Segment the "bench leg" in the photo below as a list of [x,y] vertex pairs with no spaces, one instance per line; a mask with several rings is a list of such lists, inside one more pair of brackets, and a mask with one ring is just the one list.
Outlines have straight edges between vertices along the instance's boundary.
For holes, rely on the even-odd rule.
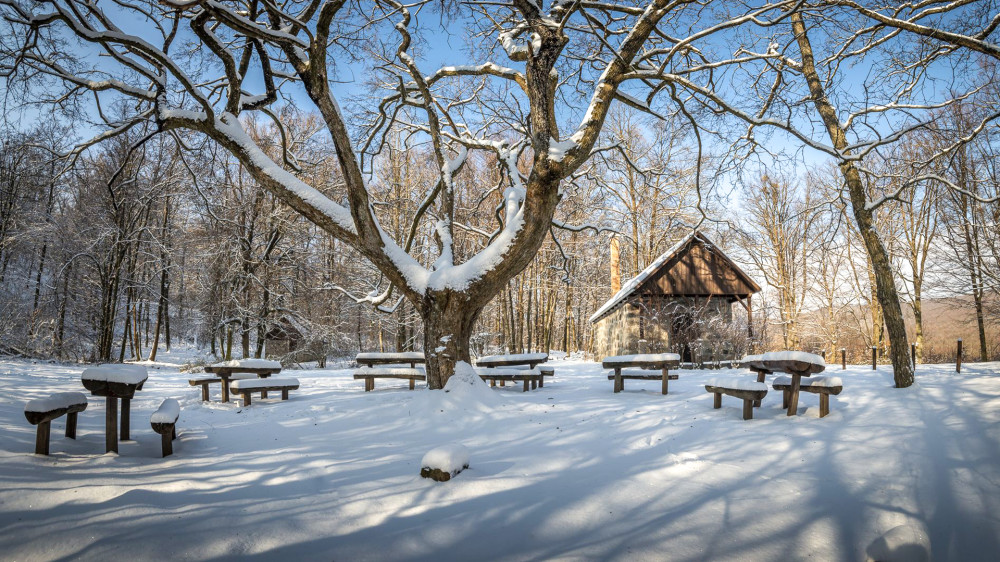
[[788,409],[790,391],[788,390],[783,390],[782,393],[782,409]]
[[529,381],[528,379],[524,379],[523,382],[523,392],[527,392],[529,389]]
[[288,400],[289,394],[289,390],[287,389],[283,389],[281,392],[282,401],[283,400]]
[[229,378],[224,376],[224,378],[220,376],[221,380],[222,390],[222,402],[225,403],[229,402],[230,397]]
[[664,396],[668,394],[668,388],[669,374],[668,369],[664,368],[662,371],[662,387],[661,392]]
[[721,408],[721,394],[720,392],[716,392],[712,394],[714,394],[713,405],[713,409],[717,409]]
[[830,409],[829,394],[819,394],[820,410],[820,418],[824,417],[829,414]]
[[206,383],[201,385],[201,399],[206,402],[209,401],[209,387],[208,383]]
[[172,454],[172,445],[171,432],[164,432],[161,436],[161,442],[162,456],[164,457],[168,456]]
[[44,455],[49,455],[49,443],[51,423],[49,420],[38,424],[36,432],[35,454]]
[[500,381],[500,386],[503,387],[505,386],[505,381],[506,380],[502,379]]
[[106,452],[113,452],[118,453],[118,398],[108,396],[106,400]]
[[176,429],[176,425],[173,425],[171,428],[171,440],[175,440],[177,437]]
[[130,440],[130,404],[131,400],[123,397],[121,400],[120,440]]
[[409,388],[410,390],[414,390],[415,388],[415,379],[411,378],[409,380]]
[[491,388],[492,387],[496,387],[496,379],[494,378],[490,378],[492,379],[489,379]]
[[537,379],[532,379],[531,382],[531,389],[533,390],[537,389],[538,381]]
[[543,374],[539,376],[538,383],[538,387],[540,388],[544,388],[544,379],[545,375]]
[[[765,381],[765,375],[763,372],[759,372],[757,378],[757,382],[762,383],[766,382]],[[761,400],[755,400],[754,402],[754,406],[756,407],[760,407],[761,405]]]
[[67,414],[67,419],[65,435],[68,438],[72,439],[76,439],[77,419],[77,412]]
[[754,400],[750,399],[743,399],[743,420],[749,420],[753,418],[753,404]]
[[249,392],[243,392],[242,395],[244,403],[244,407],[251,405],[251,392],[247,391]]
[[614,393],[618,393],[624,390],[624,386],[623,379],[621,373],[621,368],[616,368],[614,373],[615,377],[614,382]]
[[262,390],[261,393],[261,398],[264,399],[268,398],[268,395],[267,390]]

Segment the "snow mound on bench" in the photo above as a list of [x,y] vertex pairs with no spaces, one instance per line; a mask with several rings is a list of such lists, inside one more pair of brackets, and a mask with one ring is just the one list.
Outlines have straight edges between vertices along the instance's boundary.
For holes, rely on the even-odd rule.
[[468,466],[470,457],[468,449],[464,446],[459,444],[449,444],[434,448],[424,455],[421,462],[421,468],[430,469],[437,469],[450,474],[453,476]]
[[158,409],[151,415],[150,419],[151,423],[175,423],[179,416],[180,410],[179,402],[175,399],[171,398],[167,398],[162,403]]
[[260,388],[289,387],[296,387],[300,385],[297,378],[279,378],[257,379],[259,378],[240,380],[236,380],[231,383],[230,387],[235,390],[250,390]]
[[722,388],[737,390],[760,391],[766,391],[768,386],[764,383],[758,382],[754,380],[743,378],[713,378],[708,381],[707,385]]
[[80,403],[87,404],[87,398],[83,393],[77,392],[61,392],[55,393],[45,398],[35,399],[26,403],[24,410],[26,412],[43,413],[72,406]]
[[140,365],[126,364],[103,364],[95,367],[90,367],[84,370],[81,376],[82,379],[102,381],[116,383],[137,385],[148,379],[148,373],[146,367]]
[[645,362],[676,361],[680,362],[680,355],[671,353],[664,353],[660,354],[639,354],[627,355],[611,356],[603,358],[602,363],[622,363]]
[[212,367],[252,368],[257,369],[281,369],[281,363],[277,361],[253,358],[248,359],[242,359],[219,362],[212,365]]

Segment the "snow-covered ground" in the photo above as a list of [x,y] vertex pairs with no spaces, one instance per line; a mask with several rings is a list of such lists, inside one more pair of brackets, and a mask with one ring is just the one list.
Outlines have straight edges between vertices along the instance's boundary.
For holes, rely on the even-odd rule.
[[[541,390],[462,388],[450,393],[406,390],[406,381],[379,381],[369,394],[348,370],[301,370],[288,373],[302,382],[289,401],[255,400],[251,407],[200,401],[200,393],[168,358],[149,369],[149,379],[132,406],[132,438],[120,445],[120,455],[104,454],[104,400],[93,397],[80,417],[77,441],[63,438],[64,417],[53,423],[50,458],[32,455],[35,429],[23,419],[24,402],[58,391],[81,391],[82,367],[0,360],[0,560],[160,560],[246,557],[281,560],[720,560],[864,560],[885,532],[905,524],[905,537],[927,532],[935,560],[997,560],[1000,548],[1000,363],[966,365],[958,376],[951,366],[920,366],[917,386],[893,390],[888,369],[828,367],[845,382],[828,418],[818,419],[818,396],[803,393],[797,418],[783,415],[780,393],[771,391],[751,421],[741,420],[741,401],[726,396],[719,411],[702,385],[713,376],[752,376],[746,371],[683,371],[663,397],[657,381],[626,381],[626,391],[616,395],[598,363],[555,360],[556,374]],[[453,443],[467,447],[471,466],[446,484],[419,478],[421,459],[432,448]],[[175,455],[160,459],[160,437],[149,428],[149,416],[167,396],[181,401]]]

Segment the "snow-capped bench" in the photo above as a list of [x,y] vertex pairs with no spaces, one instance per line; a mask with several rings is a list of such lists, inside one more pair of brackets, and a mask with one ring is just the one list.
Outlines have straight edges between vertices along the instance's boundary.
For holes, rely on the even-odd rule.
[[[841,377],[831,376],[822,376],[800,380],[800,390],[819,395],[820,411],[819,418],[825,417],[830,411],[830,395],[839,395],[843,387]],[[776,378],[771,385],[777,391],[783,391],[783,408],[788,408],[792,387],[792,377],[783,376]]]
[[753,403],[762,399],[767,393],[767,386],[763,383],[741,379],[711,379],[705,387],[706,391],[714,394],[713,409],[721,409],[721,396],[724,394],[738,398],[743,399],[743,420],[749,420],[753,418]]
[[299,381],[294,378],[271,378],[269,379],[235,380],[230,384],[233,392],[241,395],[245,406],[251,405],[251,393],[260,393],[262,399],[266,399],[269,391],[281,391],[281,400],[287,400],[289,396],[289,391],[299,389]]
[[394,379],[409,380],[409,390],[415,390],[415,380],[426,381],[426,375],[421,371],[415,368],[396,367],[394,368],[373,368],[365,367],[354,372],[354,380],[364,380],[365,392],[373,391],[374,387],[375,379]]
[[[254,375],[260,378],[267,378],[274,374],[281,373],[281,363],[277,361],[255,358],[248,358],[236,360],[224,361],[204,368],[206,373],[214,374],[223,381],[238,380],[238,374],[247,374]],[[222,402],[229,402],[230,385],[222,384]]]
[[162,448],[162,456],[165,457],[172,454],[172,442],[176,437],[176,423],[179,417],[180,409],[177,399],[167,398],[161,404],[157,410],[150,416],[150,423],[153,431],[161,435]]
[[[221,384],[223,379],[219,377],[203,377],[188,380],[190,386],[201,386],[202,401],[210,401],[209,385],[218,383]],[[243,380],[249,380],[259,378],[267,378],[269,374],[262,377],[258,375],[249,373],[236,373],[229,376],[228,381]]]
[[533,390],[544,384],[543,381],[544,376],[540,369],[533,368],[525,370],[513,369],[491,368],[477,369],[477,373],[483,381],[489,382],[491,387],[495,387],[497,381],[500,381],[500,386],[505,386],[505,382],[523,382],[523,392],[527,392],[529,388]]
[[53,394],[46,398],[32,400],[26,403],[24,410],[24,414],[28,422],[37,426],[36,435],[35,454],[49,455],[49,445],[51,421],[63,415],[67,415],[65,436],[72,439],[76,439],[77,414],[85,410],[88,403],[85,395],[78,392],[64,392]]
[[[678,375],[669,375],[669,369],[678,369],[680,364],[680,356],[676,354],[642,354],[605,357],[602,361],[602,367],[606,369],[613,369],[614,373],[607,376],[609,380],[614,380],[614,393],[624,391],[624,379],[641,380],[661,380],[661,394],[668,395],[668,380],[678,380]],[[631,372],[623,373],[624,368],[633,368],[650,371],[660,371],[660,373],[639,373]]]
[[822,356],[799,351],[783,351],[779,352],[769,352],[762,355],[759,362],[760,366],[773,372],[781,371],[791,375],[791,387],[787,402],[787,416],[796,416],[799,392],[802,377],[809,377],[814,374],[821,372],[825,369],[825,361]]
[[370,367],[377,365],[409,364],[410,368],[415,368],[417,364],[421,364],[425,363],[425,357],[423,353],[419,352],[363,352],[357,354],[355,361],[360,365]]

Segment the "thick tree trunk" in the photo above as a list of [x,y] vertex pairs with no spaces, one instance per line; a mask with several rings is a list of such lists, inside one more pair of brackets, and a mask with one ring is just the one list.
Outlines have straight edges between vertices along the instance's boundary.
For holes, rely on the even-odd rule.
[[471,363],[469,341],[476,321],[482,309],[471,304],[467,295],[450,291],[432,292],[424,298],[421,308],[421,314],[424,325],[424,350],[426,361],[427,386],[431,389],[442,389],[454,372],[456,363],[460,361]]
[[[867,208],[867,198],[860,173],[851,160],[844,160],[839,166],[848,188],[853,213],[866,248],[873,269],[877,299],[882,308],[883,318],[890,342],[890,353],[896,388],[910,387],[914,383],[913,367],[910,362],[908,345],[901,305],[895,284],[888,254],[873,224],[873,212]],[[848,144],[845,132],[840,123],[835,109],[827,97],[821,80],[815,66],[812,49],[801,14],[796,12],[791,15],[792,24],[802,56],[803,73],[808,83],[813,104],[824,122],[833,146],[840,151],[846,151]]]

